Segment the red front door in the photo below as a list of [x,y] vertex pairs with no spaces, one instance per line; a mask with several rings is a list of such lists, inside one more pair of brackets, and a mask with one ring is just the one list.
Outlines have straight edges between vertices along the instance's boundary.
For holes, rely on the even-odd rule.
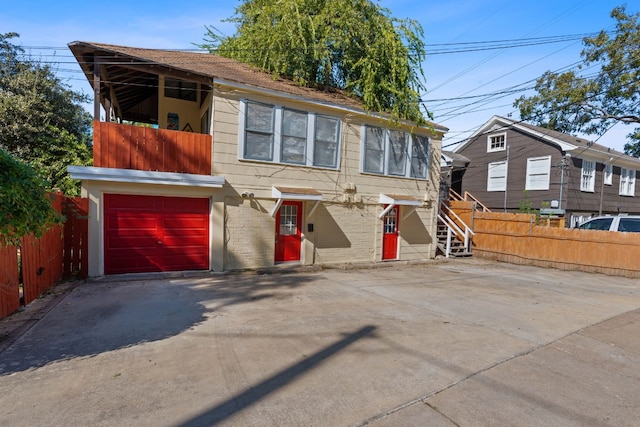
[[105,274],[133,273],[163,271],[197,270],[209,269],[209,198],[192,198],[112,194],[104,194],[104,266]]
[[383,218],[383,231],[382,254],[382,260],[397,259],[398,237],[398,212],[399,214],[398,206],[394,206]]
[[282,204],[276,216],[276,232],[275,255],[275,262],[299,261],[301,252],[301,229],[302,207],[302,202],[286,201]]

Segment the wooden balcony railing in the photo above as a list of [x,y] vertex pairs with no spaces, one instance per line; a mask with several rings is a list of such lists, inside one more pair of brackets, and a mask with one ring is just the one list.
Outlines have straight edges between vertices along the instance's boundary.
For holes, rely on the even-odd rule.
[[211,135],[188,132],[183,132],[107,122],[94,121],[94,144],[93,151],[95,167],[130,169],[147,171],[174,172],[207,175],[211,175],[211,156],[212,140]]

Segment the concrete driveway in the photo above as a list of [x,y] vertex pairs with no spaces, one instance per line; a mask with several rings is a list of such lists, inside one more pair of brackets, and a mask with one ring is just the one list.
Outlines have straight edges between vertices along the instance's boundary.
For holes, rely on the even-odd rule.
[[472,260],[456,260],[417,265],[386,264],[376,269],[301,271],[289,274],[256,274],[199,276],[125,281],[97,281],[84,283],[70,291],[31,328],[0,353],[0,425],[15,426],[54,425],[77,426],[195,426],[218,425],[257,426],[542,426],[633,426],[640,420],[640,284],[637,280]]

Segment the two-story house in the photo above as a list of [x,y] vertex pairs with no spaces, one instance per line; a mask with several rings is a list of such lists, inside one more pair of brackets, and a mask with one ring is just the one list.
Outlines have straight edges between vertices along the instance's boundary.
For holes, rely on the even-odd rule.
[[494,116],[474,133],[456,152],[470,160],[465,169],[450,186],[460,188],[462,192],[469,192],[491,210],[513,212],[529,206],[533,209],[550,208],[557,212],[565,212],[567,226],[574,226],[590,216],[623,213],[640,214],[640,194],[636,194],[636,179],[640,170],[640,160],[584,139],[506,118]]
[[383,115],[366,111],[358,100],[341,92],[309,89],[259,71],[238,61],[211,54],[138,48],[74,41],[69,46],[94,90],[94,167],[69,167],[71,177],[82,180],[83,195],[89,198],[89,275],[185,270],[222,270],[269,267],[279,263],[318,264],[372,262],[392,260],[423,260],[435,257],[441,139],[447,129],[431,122],[428,126],[393,122]]

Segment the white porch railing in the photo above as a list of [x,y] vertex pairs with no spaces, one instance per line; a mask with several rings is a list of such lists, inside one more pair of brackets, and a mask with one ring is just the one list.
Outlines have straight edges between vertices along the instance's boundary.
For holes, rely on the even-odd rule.
[[[447,227],[447,236],[445,250],[445,255],[448,259],[451,253],[451,248],[452,240],[454,237],[454,233],[464,244],[464,250],[469,253],[471,252],[472,244],[472,238],[475,233],[473,231],[455,212],[448,207],[445,203],[441,202],[438,217],[443,224]],[[465,229],[463,230],[458,224],[461,224]]]

